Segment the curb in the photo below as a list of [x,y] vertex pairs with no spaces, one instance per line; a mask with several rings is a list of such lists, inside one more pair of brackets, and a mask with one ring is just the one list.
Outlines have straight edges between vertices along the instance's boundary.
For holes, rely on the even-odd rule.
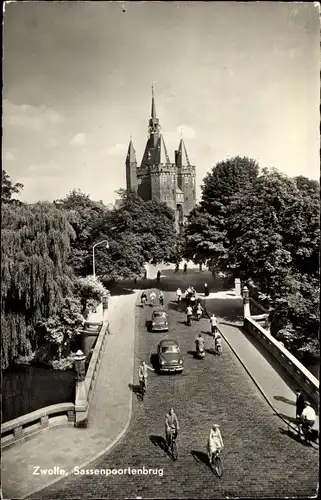
[[[265,400],[273,411],[276,416],[284,423],[293,430],[297,432],[297,428],[292,425],[291,422],[286,421],[278,412],[270,401],[268,397],[260,385],[255,379],[246,366],[242,359],[237,353],[225,336],[222,331],[221,328],[217,327],[222,337],[243,367]],[[210,316],[206,308],[205,300],[204,303],[204,309],[209,319]],[[315,446],[311,443],[312,448],[317,449],[320,447],[317,445]]]
[[[79,465],[79,469],[82,469],[86,467],[90,464],[94,462],[103,455],[107,453],[120,441],[127,431],[130,424],[131,419],[133,411],[133,393],[134,392],[130,391],[128,409],[128,417],[125,426],[115,439],[105,448],[99,452],[93,457]],[[68,477],[73,473],[74,467],[65,473],[63,476],[55,478],[51,482],[44,486],[39,487],[34,490],[26,495],[22,496],[20,500],[23,500],[47,488]],[[134,362],[133,364],[133,369],[131,379],[129,383],[134,383]],[[135,345],[135,326],[133,331],[134,347]],[[138,300],[138,295],[135,302],[136,307]],[[106,339],[105,350],[107,346],[108,342]],[[2,499],[5,500],[11,500],[9,499]]]

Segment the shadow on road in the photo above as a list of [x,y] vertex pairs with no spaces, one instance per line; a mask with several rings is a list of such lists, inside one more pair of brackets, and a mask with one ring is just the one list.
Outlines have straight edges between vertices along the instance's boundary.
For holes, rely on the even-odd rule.
[[150,441],[155,445],[153,446],[158,446],[161,450],[167,453],[167,447],[165,438],[163,436],[155,435],[151,435],[150,437]]
[[280,434],[285,435],[287,436],[306,447],[313,447],[313,445],[309,442],[304,439],[300,438],[299,434],[295,430],[289,429],[291,428],[285,429],[280,427],[279,430]]
[[194,450],[193,451],[192,449],[191,454],[195,460],[199,463],[202,463],[206,465],[207,466],[209,466],[209,461],[208,456],[206,453]]
[[194,358],[196,358],[196,352],[194,351],[189,350],[188,352],[187,350],[187,354]]
[[278,401],[284,402],[293,406],[296,406],[296,402],[292,401],[294,400],[289,400],[289,399],[282,396],[274,396],[274,399]]
[[141,390],[140,392],[140,387],[139,385],[135,385],[130,383],[129,385],[128,383],[128,386],[132,391],[134,394],[140,394]]

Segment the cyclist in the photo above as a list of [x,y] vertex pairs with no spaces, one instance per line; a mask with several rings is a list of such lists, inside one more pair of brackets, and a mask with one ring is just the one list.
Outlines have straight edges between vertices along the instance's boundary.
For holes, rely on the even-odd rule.
[[193,314],[193,310],[191,306],[189,305],[186,310],[187,318],[187,324],[190,325],[191,323],[192,316]]
[[214,456],[218,456],[224,446],[220,430],[218,424],[214,424],[211,430],[210,429],[210,433],[208,441],[208,455],[210,463],[212,463],[213,457]]
[[147,300],[147,295],[145,291],[143,291],[141,295],[141,302],[143,306],[146,304]]
[[309,431],[313,426],[315,422],[316,418],[316,414],[309,401],[306,401],[304,410],[303,410],[300,418],[301,422],[302,430],[306,430]]
[[159,295],[158,299],[159,297],[159,302],[162,307],[164,303],[164,295],[163,291],[161,291],[160,290]]
[[150,294],[150,302],[153,306],[154,305],[156,300],[156,296],[155,292],[152,291]]
[[181,289],[179,287],[176,292],[177,300],[178,303],[181,301],[182,293]]
[[174,408],[171,408],[165,418],[165,431],[167,447],[169,448],[173,439],[176,439],[178,433],[179,427],[179,425],[177,417],[173,409]]
[[200,333],[196,338],[195,342],[196,346],[196,350],[198,353],[201,348],[205,349],[204,348],[205,343],[204,339]]
[[215,315],[213,314],[215,313],[213,313],[210,318],[211,332],[211,333],[214,337],[216,330],[217,332],[217,319]]
[[198,303],[196,307],[196,315],[198,320],[201,319],[203,313],[203,309],[200,303]]
[[213,343],[213,347],[215,352],[221,353],[222,351],[222,341],[220,333],[219,333],[217,329],[214,334]]

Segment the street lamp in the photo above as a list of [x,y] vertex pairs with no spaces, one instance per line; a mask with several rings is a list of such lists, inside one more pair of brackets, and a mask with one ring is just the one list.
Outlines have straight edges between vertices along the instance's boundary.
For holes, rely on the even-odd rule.
[[106,249],[110,248],[109,247],[109,244],[107,240],[103,240],[98,243],[96,243],[93,247],[93,277],[95,277],[96,276],[95,271],[95,247],[101,244],[105,243],[106,245]]

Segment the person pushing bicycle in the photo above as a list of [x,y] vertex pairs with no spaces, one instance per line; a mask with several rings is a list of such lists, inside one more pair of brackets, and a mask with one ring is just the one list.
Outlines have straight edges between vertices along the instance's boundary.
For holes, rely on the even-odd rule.
[[148,369],[154,371],[152,367],[151,369],[145,362],[146,361],[142,361],[139,367],[139,374],[138,372],[139,380],[139,384],[141,389],[144,387],[146,393],[147,389]]
[[218,424],[214,424],[211,430],[210,429],[210,433],[208,441],[208,455],[210,463],[212,463],[213,459],[214,458],[219,455],[221,451],[224,447],[222,438],[220,430]]
[[178,433],[179,427],[179,425],[177,417],[173,409],[174,408],[171,408],[165,418],[165,427],[166,441],[168,448],[170,447],[172,440],[172,439],[176,439]]

